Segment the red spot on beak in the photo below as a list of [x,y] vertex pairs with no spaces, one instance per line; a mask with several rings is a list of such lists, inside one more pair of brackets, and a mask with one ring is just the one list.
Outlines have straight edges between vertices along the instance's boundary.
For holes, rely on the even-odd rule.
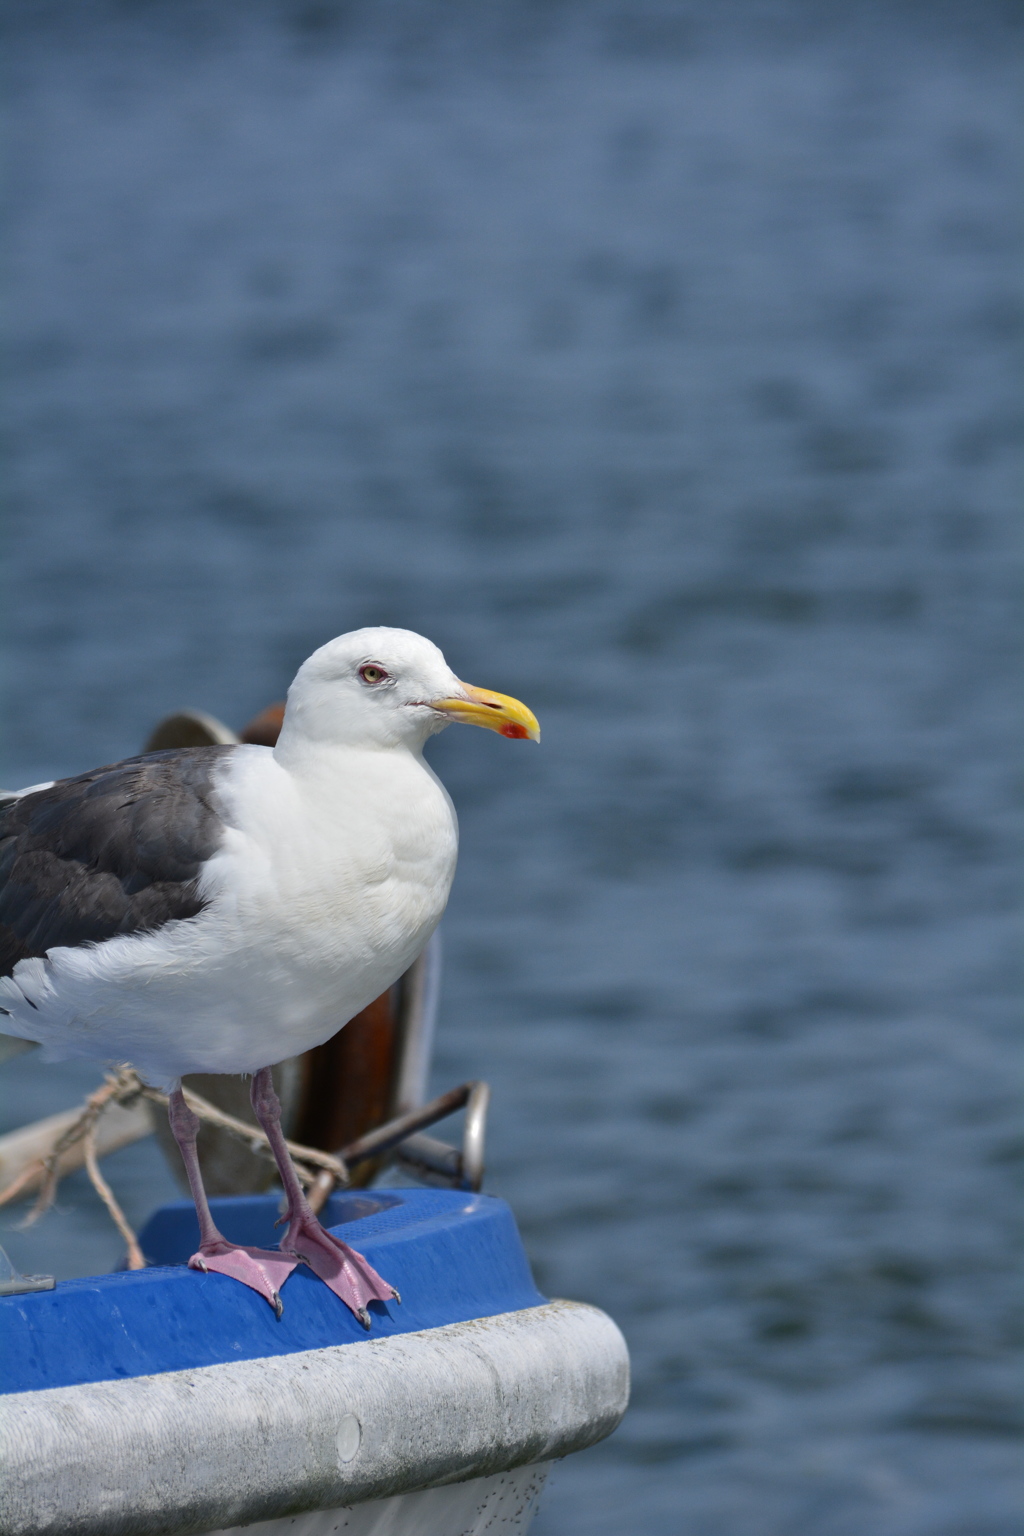
[[508,738],[517,739],[524,739],[528,738],[528,730],[523,726],[511,721],[504,724],[500,727],[500,734]]

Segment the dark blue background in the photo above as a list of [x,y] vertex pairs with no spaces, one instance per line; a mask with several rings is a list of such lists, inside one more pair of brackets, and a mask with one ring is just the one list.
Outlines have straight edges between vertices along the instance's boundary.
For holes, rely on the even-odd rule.
[[[134,752],[162,712],[194,704],[237,724],[283,690],[299,660],[329,636],[369,621],[409,625],[434,637],[462,677],[524,697],[543,720],[541,749],[453,729],[432,750],[462,814],[463,859],[446,927],[448,963],[436,1082],[484,1076],[495,1088],[489,1183],[515,1206],[543,1291],[598,1301],[627,1331],[636,1367],[635,1406],[615,1438],[560,1469],[535,1530],[538,1536],[1001,1536],[1019,1530],[1020,1421],[1011,1366],[1011,1177],[1022,1156],[1011,1068],[1019,811],[1012,639],[1019,419],[1011,382],[1021,326],[1012,121],[1018,53],[1010,6],[798,3],[337,4],[10,5],[7,9],[10,198],[5,780],[20,784]],[[54,1215],[8,1244],[26,1266],[82,1274],[114,1263],[119,1241],[79,1178]],[[21,1059],[8,1068],[7,1125],[70,1104],[94,1077]],[[134,1218],[172,1190],[151,1142],[106,1165]]]

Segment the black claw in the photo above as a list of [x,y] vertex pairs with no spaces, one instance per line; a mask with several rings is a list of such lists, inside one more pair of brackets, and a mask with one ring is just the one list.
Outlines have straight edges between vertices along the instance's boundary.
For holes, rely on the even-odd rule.
[[279,1321],[283,1314],[284,1306],[278,1291],[272,1292],[272,1300],[277,1318]]
[[396,1303],[401,1304],[401,1297],[399,1292],[393,1287],[391,1287],[391,1291],[392,1297]]
[[364,1307],[357,1310],[357,1316],[365,1329],[369,1330],[371,1326],[371,1319],[367,1309]]

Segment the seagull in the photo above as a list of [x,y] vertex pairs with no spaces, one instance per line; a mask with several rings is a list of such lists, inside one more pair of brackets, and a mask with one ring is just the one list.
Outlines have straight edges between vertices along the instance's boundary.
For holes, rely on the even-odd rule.
[[[541,739],[536,717],[517,699],[460,682],[435,644],[411,631],[373,626],[325,643],[301,667],[291,685],[277,745],[218,745],[158,751],[17,793],[0,806],[0,1030],[43,1045],[46,1060],[130,1061],[149,1084],[168,1090],[170,1125],[183,1158],[199,1221],[200,1245],[189,1266],[230,1276],[257,1291],[282,1315],[281,1286],[304,1261],[369,1328],[368,1303],[400,1298],[363,1256],[324,1230],[308,1203],[285,1144],[272,1064],[319,1045],[393,983],[422,951],[444,911],[457,862],[457,821],[450,797],[422,756],[427,739],[453,722],[477,724],[514,739]],[[287,1227],[278,1251],[235,1245],[218,1232],[204,1190],[196,1149],[199,1122],[183,1098],[181,1076],[194,1072],[250,1074],[252,1106],[277,1162],[287,1202]]]

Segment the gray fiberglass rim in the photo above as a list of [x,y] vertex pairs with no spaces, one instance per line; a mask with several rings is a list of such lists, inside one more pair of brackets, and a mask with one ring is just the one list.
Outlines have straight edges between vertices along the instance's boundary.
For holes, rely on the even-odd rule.
[[629,1389],[628,1355],[620,1332],[607,1316],[594,1307],[556,1300],[537,1307],[389,1339],[118,1381],[20,1394],[0,1400],[0,1439],[6,1471],[0,1506],[4,1536],[109,1536],[112,1530],[165,1533],[247,1523],[308,1509],[329,1509],[565,1456],[611,1434],[625,1412]]

